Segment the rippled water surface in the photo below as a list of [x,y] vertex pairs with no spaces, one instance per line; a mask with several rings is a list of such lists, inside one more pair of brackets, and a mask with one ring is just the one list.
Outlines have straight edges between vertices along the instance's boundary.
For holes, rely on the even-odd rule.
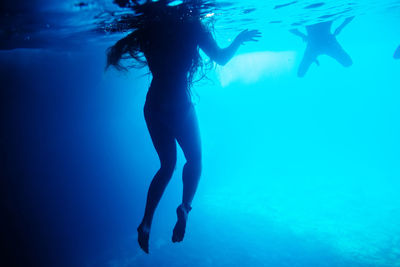
[[[97,43],[103,40],[109,41],[111,33],[130,31],[123,26],[118,24],[124,16],[133,14],[129,8],[120,8],[111,1],[104,0],[92,1],[56,1],[36,0],[27,4],[21,1],[17,1],[6,5],[0,16],[2,24],[1,36],[3,41],[2,48],[7,49],[14,47],[52,47],[68,44],[70,49],[82,45],[81,39],[85,39],[85,44],[92,42]],[[274,26],[282,27],[284,29],[307,25],[319,22],[357,15],[379,14],[386,13],[390,16],[398,17],[400,13],[400,2],[395,0],[379,1],[374,0],[338,1],[249,1],[204,1],[208,4],[203,11],[203,18],[215,21],[217,30],[229,30],[252,27],[262,30],[267,30]]]

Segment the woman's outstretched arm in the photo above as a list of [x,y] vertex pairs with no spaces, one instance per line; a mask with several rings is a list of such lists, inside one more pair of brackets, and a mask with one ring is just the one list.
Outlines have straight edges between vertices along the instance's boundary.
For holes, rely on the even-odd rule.
[[225,48],[220,48],[217,44],[211,33],[207,31],[204,31],[200,40],[199,47],[214,61],[220,65],[225,65],[234,55],[240,46],[246,42],[253,41],[258,41],[258,39],[261,35],[258,30],[250,30],[250,31],[246,29],[237,35],[233,42],[229,46]]
[[307,38],[308,39],[306,34],[303,33],[297,29],[293,29],[289,31],[291,32],[291,33],[302,38],[304,42],[307,42]]
[[400,59],[400,44],[395,51],[394,55],[393,56],[394,59]]
[[137,31],[135,31],[123,38],[118,41],[112,46],[107,49],[107,60],[106,69],[111,65],[115,67],[116,69],[121,70],[126,70],[126,68],[121,65],[120,61],[122,57],[125,53],[131,53],[131,57],[132,56],[136,59],[135,54],[136,56],[139,51],[139,44],[137,38]]

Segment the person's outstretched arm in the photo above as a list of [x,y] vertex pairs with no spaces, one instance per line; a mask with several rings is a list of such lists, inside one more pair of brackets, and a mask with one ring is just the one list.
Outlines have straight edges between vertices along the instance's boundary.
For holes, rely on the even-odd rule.
[[394,55],[393,56],[394,59],[400,59],[400,44],[395,51]]
[[233,42],[229,46],[225,48],[220,48],[217,44],[215,40],[210,32],[204,30],[200,39],[199,44],[200,48],[215,62],[220,65],[225,65],[234,55],[240,46],[246,42],[253,41],[259,41],[257,40],[261,35],[258,30],[250,30],[250,31],[246,29],[237,35]]
[[347,18],[346,18],[340,26],[335,30],[334,34],[335,36],[339,34],[340,34],[340,33],[346,25],[350,23],[354,18],[354,16],[351,17]]
[[293,29],[289,31],[291,32],[291,33],[302,38],[304,42],[307,42],[307,35],[301,32],[297,29]]
[[[107,56],[106,71],[109,66],[114,66],[116,69],[121,70],[126,70],[126,68],[121,65],[120,63],[121,57],[122,59],[123,54],[127,53],[130,51],[136,51],[138,52],[139,48],[139,44],[137,38],[138,34],[136,30],[125,37],[116,42],[115,44],[107,49]],[[139,57],[138,56],[134,58],[137,59],[135,60],[141,61]],[[137,53],[133,53],[133,55],[136,55]]]

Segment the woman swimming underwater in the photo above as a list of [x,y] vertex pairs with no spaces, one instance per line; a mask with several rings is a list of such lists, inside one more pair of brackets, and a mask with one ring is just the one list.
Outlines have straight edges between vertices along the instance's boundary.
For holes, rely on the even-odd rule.
[[327,55],[333,58],[343,66],[348,67],[353,64],[352,60],[348,53],[344,50],[335,37],[340,34],[344,27],[354,19],[354,17],[350,17],[345,19],[339,27],[337,27],[335,31],[331,34],[331,29],[333,21],[328,21],[310,25],[306,26],[307,35],[296,29],[291,30],[292,33],[302,38],[307,43],[307,47],[305,51],[302,59],[297,73],[298,77],[304,77],[312,63],[315,62],[319,65],[318,60],[319,55]]
[[[210,31],[201,21],[200,13],[196,7],[200,6],[198,1],[186,1],[182,4],[177,6],[168,6],[169,0],[163,0],[156,2],[148,1],[143,4],[135,6],[135,11],[139,13],[137,26],[134,31],[109,48],[107,56],[107,66],[113,66],[119,69],[124,68],[120,63],[121,58],[126,54],[146,64],[153,76],[144,107],[144,114],[149,133],[160,160],[160,167],[152,180],[148,192],[144,216],[138,228],[138,243],[145,252],[149,254],[149,237],[154,213],[167,185],[171,179],[176,163],[176,140],[182,149],[186,160],[183,170],[183,193],[182,202],[177,209],[177,221],[173,231],[172,242],[181,242],[184,237],[187,219],[200,177],[202,165],[202,159],[201,142],[198,123],[195,110],[191,100],[190,89],[196,71],[202,64],[202,60],[199,54],[200,47],[210,59],[221,65],[225,65],[234,55],[238,48],[245,42],[256,41],[260,34],[257,30],[245,30],[238,34],[234,40],[227,48],[221,49],[217,44]],[[145,60],[140,58],[143,53]]]

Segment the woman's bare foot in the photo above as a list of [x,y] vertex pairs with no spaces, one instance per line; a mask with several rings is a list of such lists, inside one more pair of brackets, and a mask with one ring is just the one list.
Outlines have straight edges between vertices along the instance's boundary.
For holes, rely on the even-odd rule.
[[186,205],[181,204],[176,210],[178,219],[176,224],[173,230],[172,242],[180,242],[183,240],[185,232],[186,224],[188,216],[188,214],[191,209],[191,207],[186,207]]
[[149,239],[150,227],[146,226],[142,222],[137,229],[138,235],[138,241],[139,245],[144,252],[148,254],[149,252]]

